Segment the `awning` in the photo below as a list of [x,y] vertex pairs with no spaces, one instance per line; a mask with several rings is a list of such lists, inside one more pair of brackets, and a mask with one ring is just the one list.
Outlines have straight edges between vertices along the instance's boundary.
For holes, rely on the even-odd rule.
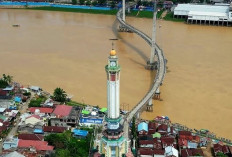
[[101,111],[102,112],[106,112],[107,110],[107,108],[101,108],[100,112]]
[[43,134],[44,133],[42,129],[34,129],[34,133]]
[[161,136],[161,134],[157,132],[154,134],[152,134],[152,137],[155,138],[160,138]]
[[82,110],[82,114],[88,115],[89,113],[90,115],[90,111],[84,110]]

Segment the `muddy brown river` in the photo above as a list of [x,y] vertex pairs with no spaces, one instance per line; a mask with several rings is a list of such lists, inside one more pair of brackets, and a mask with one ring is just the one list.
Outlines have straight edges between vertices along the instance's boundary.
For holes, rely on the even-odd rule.
[[[77,101],[106,107],[106,76],[104,67],[111,48],[111,42],[107,39],[112,38],[120,38],[115,44],[121,67],[121,108],[128,109],[132,108],[145,94],[149,88],[155,74],[143,68],[150,53],[150,47],[140,38],[136,34],[128,33],[117,33],[116,29],[117,23],[114,16],[106,15],[98,15],[74,13],[0,9],[0,76],[4,73],[13,75],[15,80],[25,85],[36,85],[41,87],[45,90],[51,92],[57,87],[61,87]],[[157,39],[158,43],[165,53],[165,56],[168,60],[168,68],[164,83],[161,87],[161,101],[154,100],[154,111],[151,113],[143,113],[142,117],[148,119],[152,119],[158,115],[166,115],[170,117],[173,122],[181,123],[189,127],[198,129],[205,128],[210,130],[220,136],[232,139],[232,65],[232,27],[226,27],[191,25],[181,23],[162,21],[158,21],[157,28]],[[152,19],[127,18],[128,22],[151,35]],[[21,27],[11,27],[15,24],[19,24]]]

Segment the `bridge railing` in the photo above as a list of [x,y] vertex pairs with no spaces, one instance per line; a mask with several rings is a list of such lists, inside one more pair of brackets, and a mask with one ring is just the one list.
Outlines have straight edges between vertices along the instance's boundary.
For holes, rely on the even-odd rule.
[[[158,60],[157,61],[158,65],[157,66],[157,73],[153,83],[150,89],[146,94],[140,101],[129,113],[127,117],[124,118],[128,120],[126,121],[130,121],[135,114],[146,104],[147,104],[150,99],[154,96],[155,92],[160,85],[161,84],[162,84],[166,71],[166,64],[163,52],[161,48],[156,44],[155,47],[155,52],[154,52],[156,55]],[[120,9],[117,14],[117,18],[121,25],[126,28],[135,33],[141,37],[151,46],[152,44],[152,40],[149,36],[132,26],[126,23],[122,19],[122,9]],[[133,6],[134,4],[127,6],[126,8]]]

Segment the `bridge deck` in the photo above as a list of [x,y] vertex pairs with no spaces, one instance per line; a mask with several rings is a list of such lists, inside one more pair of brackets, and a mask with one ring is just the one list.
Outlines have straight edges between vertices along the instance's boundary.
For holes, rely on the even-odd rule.
[[[166,65],[164,55],[162,49],[156,44],[154,53],[156,54],[158,60],[157,73],[153,83],[150,89],[137,105],[134,107],[124,119],[122,122],[122,123],[124,126],[124,135],[128,140],[129,127],[128,122],[130,122],[132,120],[133,116],[137,114],[143,107],[143,106],[147,104],[150,98],[151,100],[155,93],[155,92],[160,85],[163,81],[166,71]],[[141,31],[126,23],[122,18],[122,9],[120,9],[117,14],[117,19],[122,26],[135,33],[145,40],[151,47],[152,44],[152,39],[147,35]],[[132,6],[134,5],[130,5],[125,8],[127,8]]]

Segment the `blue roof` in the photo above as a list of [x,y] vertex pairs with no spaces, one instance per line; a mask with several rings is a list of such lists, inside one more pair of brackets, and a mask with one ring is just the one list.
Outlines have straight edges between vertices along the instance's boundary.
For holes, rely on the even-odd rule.
[[73,129],[72,133],[73,131],[74,135],[81,136],[87,136],[88,132],[89,131],[84,130],[74,129]]
[[21,98],[17,96],[14,98],[15,103],[16,102],[21,102]]
[[139,132],[143,130],[148,132],[148,124],[144,122],[143,122],[139,124],[138,125],[138,132]]
[[40,134],[44,133],[42,129],[34,129],[34,133],[42,133]]

